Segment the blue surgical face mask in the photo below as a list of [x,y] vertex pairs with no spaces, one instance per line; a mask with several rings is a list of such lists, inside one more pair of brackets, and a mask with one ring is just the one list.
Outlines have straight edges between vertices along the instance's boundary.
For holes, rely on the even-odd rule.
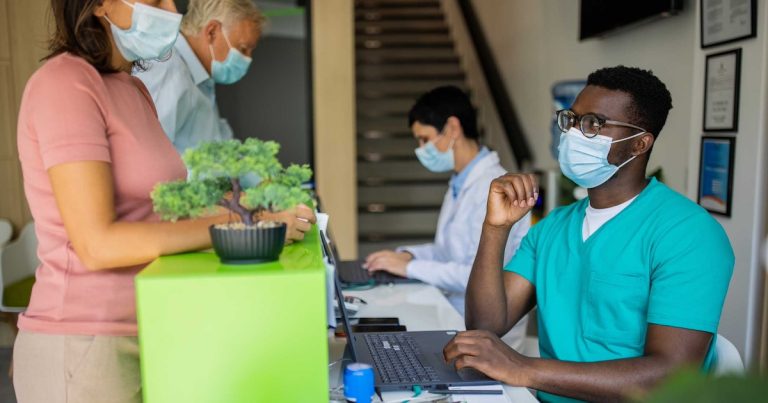
[[167,55],[171,50],[178,36],[182,15],[141,3],[131,4],[126,0],[121,1],[133,9],[131,28],[124,30],[118,27],[105,15],[106,20],[110,23],[112,33],[117,47],[125,59],[129,61],[159,59]]
[[614,141],[609,137],[600,135],[590,138],[585,137],[579,130],[574,127],[561,134],[559,148],[559,165],[564,175],[580,186],[588,189],[598,187],[610,179],[622,167],[638,156],[634,156],[618,166],[609,163],[607,158],[612,144],[625,141],[645,134],[645,131],[623,139]]
[[428,142],[423,146],[416,149],[415,150],[416,155],[422,165],[430,171],[438,173],[443,172],[447,172],[453,170],[455,165],[453,149],[454,142],[452,139],[448,150],[444,152],[439,151],[433,142]]
[[246,56],[236,49],[232,47],[230,42],[225,34],[223,34],[229,48],[227,58],[222,62],[216,60],[213,51],[212,45],[209,46],[212,58],[211,74],[215,83],[222,84],[232,84],[240,80],[247,72],[251,63],[252,58]]

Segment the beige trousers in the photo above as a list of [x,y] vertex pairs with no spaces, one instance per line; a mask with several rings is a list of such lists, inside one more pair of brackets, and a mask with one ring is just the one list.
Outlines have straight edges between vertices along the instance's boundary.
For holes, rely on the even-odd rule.
[[141,403],[141,388],[138,341],[136,337],[110,336],[56,335],[19,331],[14,347],[13,365],[14,369],[13,381],[18,403]]

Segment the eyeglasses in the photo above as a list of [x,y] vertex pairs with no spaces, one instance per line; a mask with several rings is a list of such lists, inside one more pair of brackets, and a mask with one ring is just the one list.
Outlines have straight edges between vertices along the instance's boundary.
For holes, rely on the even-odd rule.
[[558,127],[562,132],[566,132],[576,125],[578,121],[580,131],[585,137],[592,138],[598,135],[600,131],[606,124],[611,125],[632,128],[639,130],[642,132],[647,132],[645,129],[631,124],[618,121],[603,119],[593,114],[586,114],[578,117],[574,112],[568,109],[564,109],[556,112],[556,116]]

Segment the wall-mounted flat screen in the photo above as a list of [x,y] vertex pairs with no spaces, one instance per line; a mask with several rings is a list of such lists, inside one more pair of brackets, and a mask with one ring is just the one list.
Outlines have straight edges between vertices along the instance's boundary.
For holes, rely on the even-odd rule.
[[638,0],[628,1],[606,0],[581,0],[580,7],[580,40],[604,36],[615,31],[644,23],[657,19],[675,15],[683,9],[683,0]]

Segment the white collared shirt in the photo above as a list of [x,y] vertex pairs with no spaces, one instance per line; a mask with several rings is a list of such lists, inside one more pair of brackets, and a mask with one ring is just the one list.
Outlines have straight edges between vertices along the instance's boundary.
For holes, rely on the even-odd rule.
[[226,120],[220,117],[216,101],[215,84],[183,35],[179,34],[170,58],[166,61],[152,61],[146,71],[134,73],[147,87],[154,101],[162,127],[178,151],[182,153],[188,148],[196,147],[200,142],[230,139],[234,137],[232,131]]

